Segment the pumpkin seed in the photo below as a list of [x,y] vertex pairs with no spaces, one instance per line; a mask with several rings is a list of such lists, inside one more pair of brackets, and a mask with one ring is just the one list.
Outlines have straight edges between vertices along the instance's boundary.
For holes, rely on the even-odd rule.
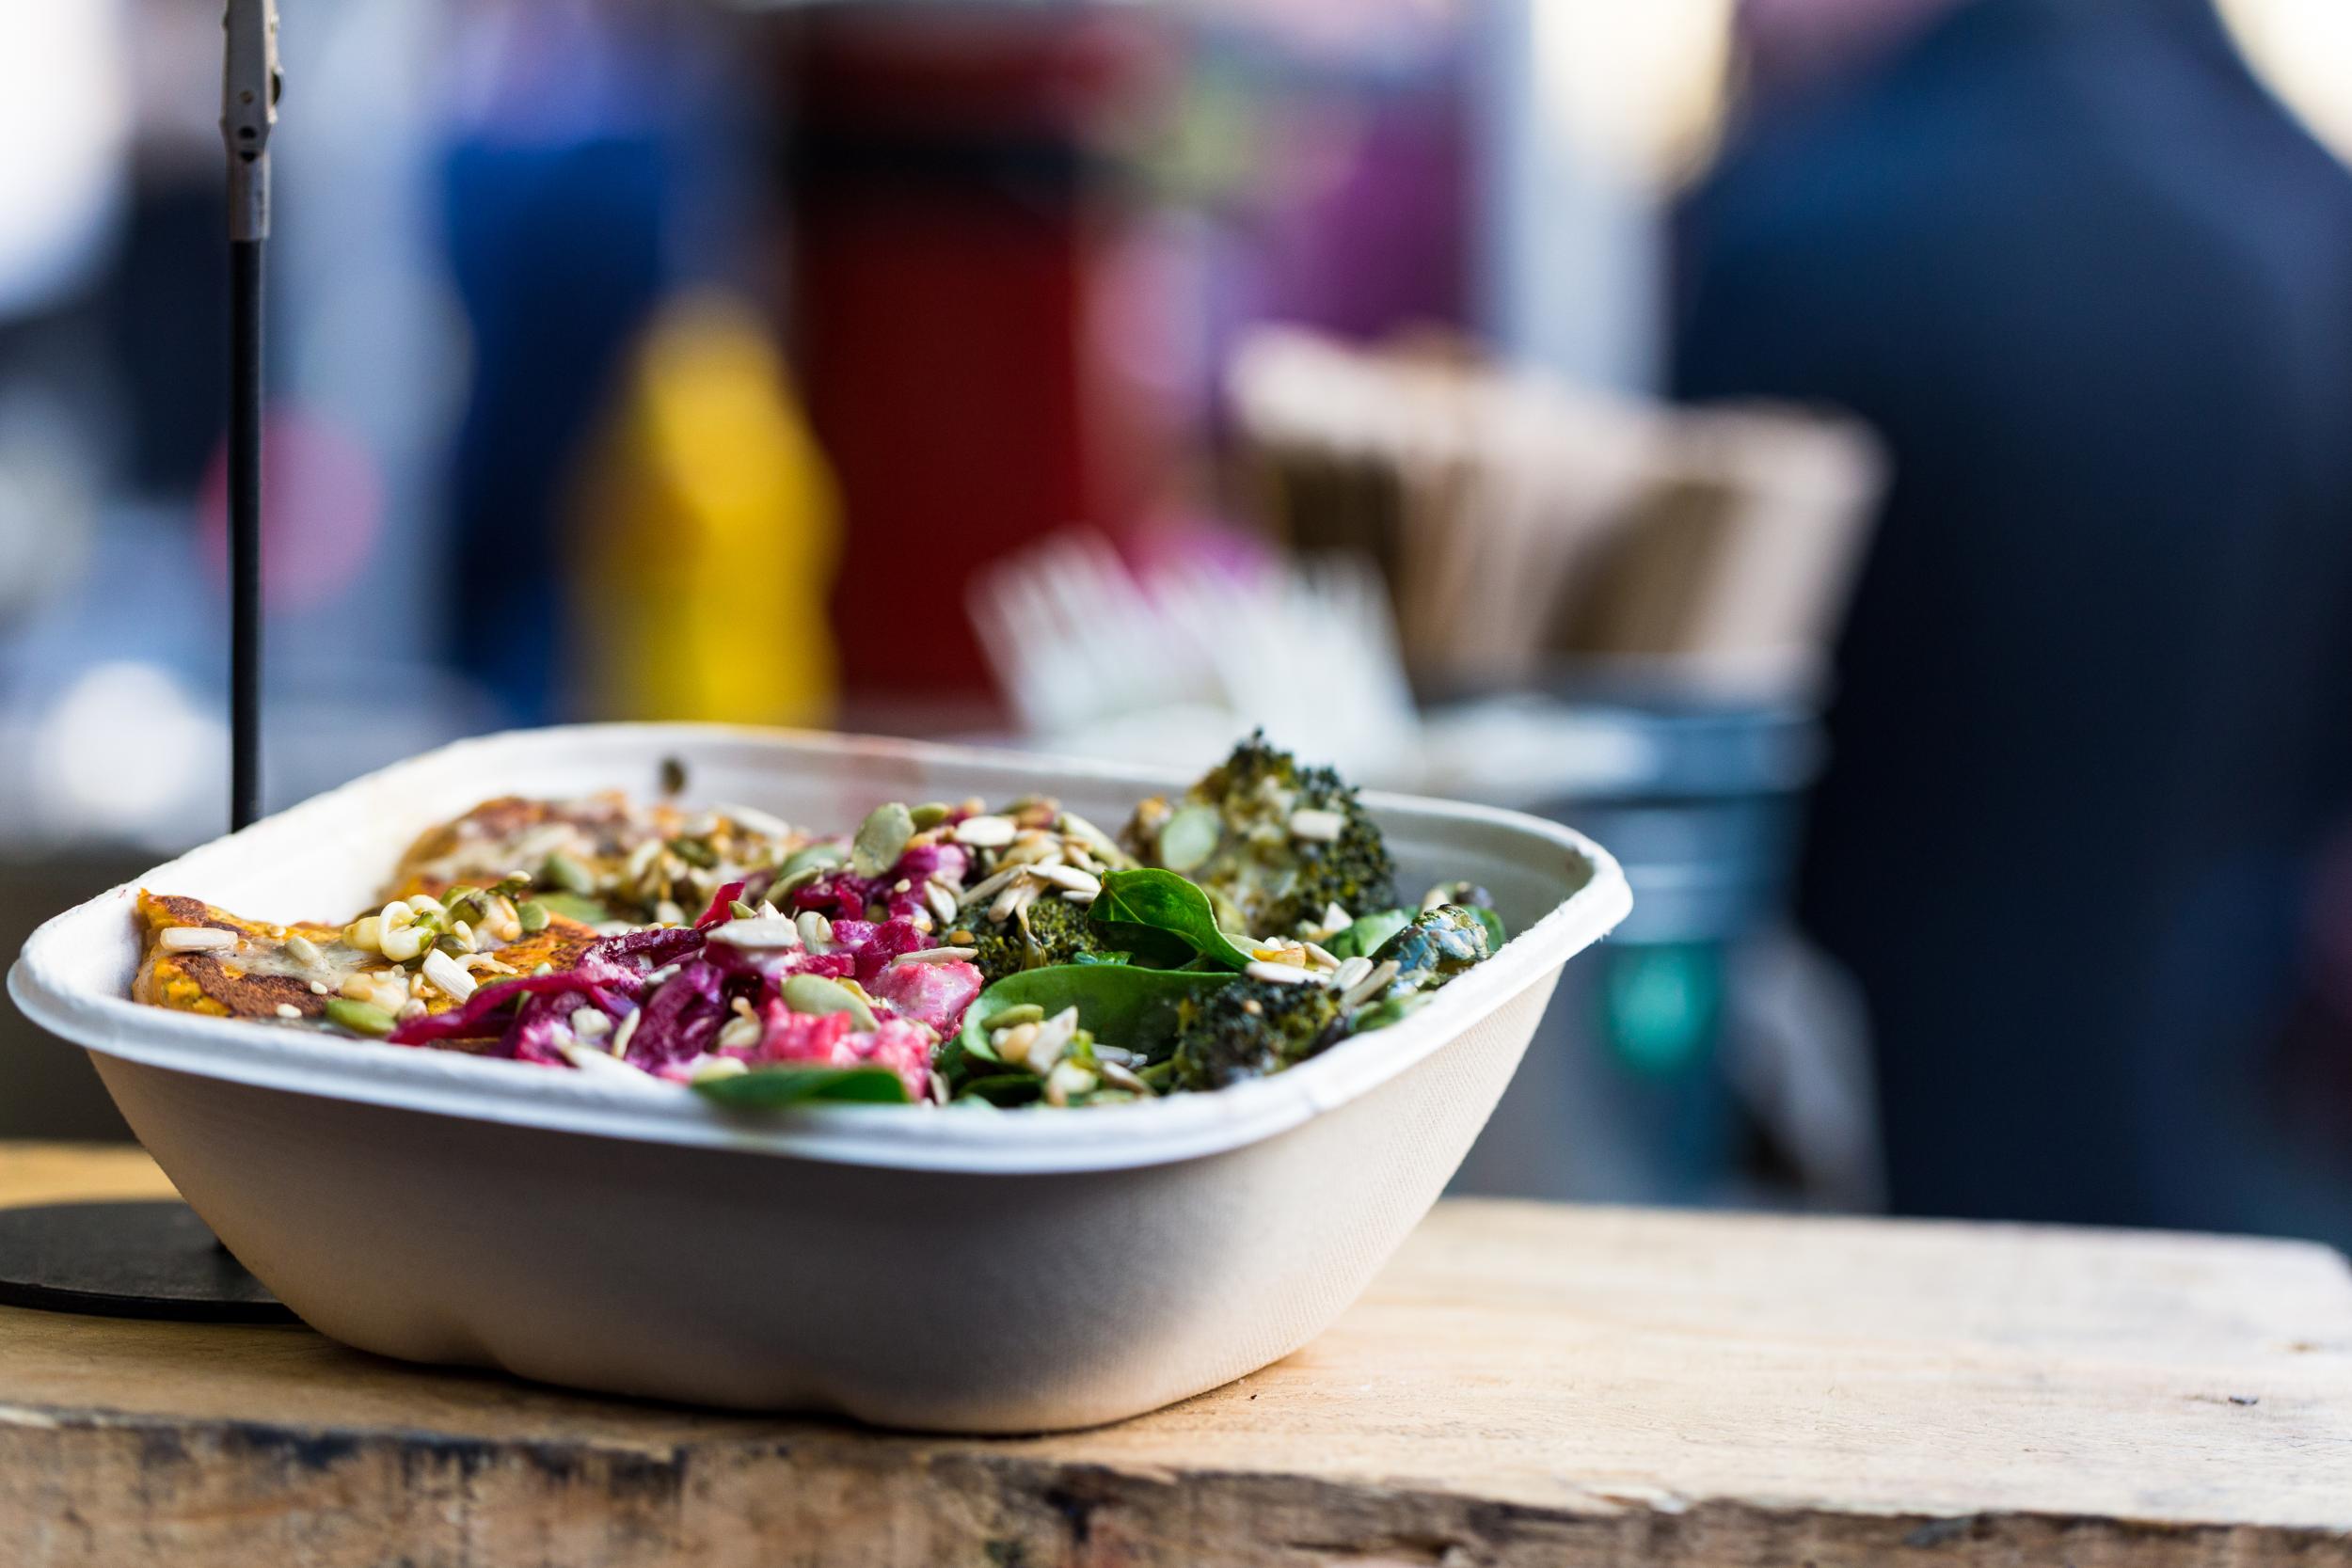
[[787,1009],[800,1014],[821,1015],[842,1012],[850,1013],[862,1032],[872,1033],[879,1025],[865,998],[834,979],[807,974],[787,976],[781,988],[781,997]]
[[397,1025],[393,1015],[383,1008],[373,1005],[336,996],[325,1003],[325,1013],[329,1022],[354,1034],[376,1037],[388,1037]]
[[584,896],[592,895],[596,890],[595,878],[581,863],[561,850],[555,850],[547,856],[541,867],[540,879],[575,895]]
[[947,803],[935,801],[919,804],[911,808],[910,816],[914,826],[919,832],[937,826],[950,815],[952,809]]
[[776,871],[779,884],[793,879],[806,879],[824,870],[840,865],[848,856],[848,850],[840,844],[834,842],[820,842],[804,846],[786,858]]
[[915,831],[909,809],[903,803],[891,802],[874,809],[857,830],[850,855],[850,867],[858,875],[868,878],[878,877],[897,863]]
[[1216,807],[1202,804],[1186,806],[1175,812],[1161,829],[1158,841],[1160,864],[1178,873],[1189,872],[1208,861],[1217,848],[1223,831],[1222,817]]

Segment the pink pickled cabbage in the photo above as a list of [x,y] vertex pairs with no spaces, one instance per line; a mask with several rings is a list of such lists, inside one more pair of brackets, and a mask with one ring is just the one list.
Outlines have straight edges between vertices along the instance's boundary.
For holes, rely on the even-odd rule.
[[[806,884],[792,896],[797,908],[833,911],[834,951],[739,949],[708,934],[724,924],[744,884],[722,886],[694,926],[634,930],[593,942],[571,971],[487,982],[456,1009],[403,1022],[389,1038],[407,1046],[496,1039],[492,1054],[549,1066],[569,1065],[560,1047],[580,1037],[573,1016],[585,1006],[612,1020],[612,1039],[633,1013],[623,1059],[650,1073],[682,1081],[701,1057],[722,1053],[755,1066],[775,1063],[885,1066],[919,1099],[929,1085],[931,1057],[939,1042],[953,1036],[983,982],[971,963],[900,963],[894,960],[938,941],[910,918],[927,908],[922,884],[937,870],[961,878],[970,863],[965,849],[950,844],[916,846],[884,877],[868,879],[841,869]],[[879,1025],[863,1032],[848,1012],[818,1016],[793,1013],[781,1004],[781,982],[797,974],[856,981],[871,1001]],[[760,1040],[748,1047],[719,1048],[720,1033],[746,1009],[763,1025]]]

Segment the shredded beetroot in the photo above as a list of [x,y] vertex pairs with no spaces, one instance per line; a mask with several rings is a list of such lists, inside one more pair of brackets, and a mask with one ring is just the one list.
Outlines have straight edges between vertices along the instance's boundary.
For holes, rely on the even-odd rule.
[[501,1032],[499,1028],[484,1026],[506,1005],[526,997],[570,992],[581,995],[583,1003],[610,1012],[615,1010],[616,1001],[602,986],[584,978],[577,971],[537,975],[522,976],[482,986],[467,1002],[448,1011],[403,1022],[389,1037],[391,1044],[422,1045],[453,1039],[488,1037]]
[[704,931],[733,918],[731,905],[742,896],[746,883],[740,879],[722,885],[714,894],[707,908],[694,923],[693,928],[698,931]]
[[949,873],[959,882],[968,871],[970,851],[956,844],[927,844],[910,847],[894,866],[878,878],[862,878],[843,866],[799,887],[792,895],[795,910],[821,911],[836,921],[866,922],[878,906],[889,920],[905,920],[927,909],[924,883],[936,872]]
[[624,1052],[627,1061],[649,1071],[681,1065],[703,1053],[728,1016],[723,1001],[723,972],[716,965],[698,958],[684,964],[675,975],[656,990],[643,1006],[643,1015]]
[[841,920],[833,923],[833,937],[855,957],[855,974],[861,981],[868,980],[888,965],[898,955],[931,945],[931,939],[909,921],[896,919],[879,925],[864,921]]
[[[691,1064],[711,1051],[739,997],[753,1005],[764,1029],[755,1047],[725,1052],[747,1061],[882,1065],[898,1074],[916,1097],[926,1090],[934,1043],[952,1034],[982,985],[978,971],[968,963],[904,964],[893,961],[937,940],[909,918],[925,908],[921,887],[935,870],[962,876],[969,857],[959,845],[931,845],[913,849],[883,878],[865,879],[841,869],[806,884],[794,895],[795,907],[832,912],[834,951],[740,949],[705,934],[727,921],[746,883],[722,886],[692,927],[656,927],[602,938],[585,948],[573,970],[486,984],[458,1008],[402,1024],[390,1038],[412,1046],[498,1037],[497,1053],[537,1064],[568,1065],[560,1048],[571,1039],[573,1014],[591,1006],[619,1023],[632,1012],[640,1014],[624,1051],[629,1064],[660,1076],[683,1079]],[[783,1007],[777,987],[794,974],[858,980],[882,1014],[876,1030],[857,1032],[849,1014],[802,1015]],[[659,986],[646,984],[654,972],[675,969]],[[866,918],[876,905],[889,913],[882,921]]]

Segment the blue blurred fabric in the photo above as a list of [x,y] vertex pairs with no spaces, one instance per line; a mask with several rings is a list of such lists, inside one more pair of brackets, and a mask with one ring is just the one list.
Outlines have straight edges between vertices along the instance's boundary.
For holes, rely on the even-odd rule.
[[2280,1140],[2270,1040],[2297,987],[2305,884],[2316,845],[2352,802],[2352,182],[2244,69],[2205,0],[1974,0],[1869,74],[1751,124],[1683,212],[1677,385],[1684,398],[1769,395],[1847,406],[1884,433],[1898,468],[1838,656],[1831,764],[1811,819],[1802,909],[1810,929],[1859,976],[1873,1014],[1894,1205],[1910,1212],[2352,1235],[2352,1169]]
[[580,447],[611,397],[621,359],[664,287],[661,227],[667,185],[664,150],[654,135],[620,133],[549,143],[474,137],[452,147],[444,169],[445,221],[453,277],[472,334],[471,384],[453,455],[453,638],[458,665],[483,681],[520,723],[559,718],[567,636],[563,610],[570,552],[561,531]]

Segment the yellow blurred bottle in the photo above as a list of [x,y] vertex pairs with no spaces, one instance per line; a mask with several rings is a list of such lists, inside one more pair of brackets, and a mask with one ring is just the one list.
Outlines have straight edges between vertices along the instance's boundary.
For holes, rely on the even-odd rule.
[[663,306],[635,353],[612,421],[586,465],[575,633],[590,711],[600,717],[821,724],[834,713],[838,669],[827,607],[840,547],[837,495],[763,319],[726,295],[697,294]]

